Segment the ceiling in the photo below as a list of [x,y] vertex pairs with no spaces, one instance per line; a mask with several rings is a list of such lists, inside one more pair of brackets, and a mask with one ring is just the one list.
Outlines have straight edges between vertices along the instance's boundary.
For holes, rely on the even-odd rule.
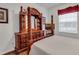
[[48,9],[49,9],[55,6],[61,5],[61,3],[39,3],[40,5]]

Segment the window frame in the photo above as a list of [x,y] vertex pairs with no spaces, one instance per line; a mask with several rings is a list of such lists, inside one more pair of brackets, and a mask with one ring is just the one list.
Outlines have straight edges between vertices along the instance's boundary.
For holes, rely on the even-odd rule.
[[[71,6],[64,9],[58,10],[58,19],[60,15],[63,15],[75,12],[77,12],[77,15],[78,15],[79,8],[79,6],[77,5],[73,6]],[[77,16],[76,29],[77,32],[75,33],[78,33],[78,17],[79,16]],[[72,32],[59,31],[60,28],[58,27],[58,32],[62,32],[69,33],[74,33]],[[59,26],[59,20],[58,22],[58,26]]]
[[[79,24],[77,22],[78,21],[78,17],[76,18],[76,21],[66,21],[66,22],[65,21],[60,21],[60,18],[59,21],[58,21],[59,23],[58,24],[59,24],[59,30],[58,30],[59,32],[66,32],[66,33],[78,33],[78,25],[77,24]],[[66,29],[67,31],[62,31],[60,27],[60,22],[64,23],[75,22],[76,24],[75,25],[77,26],[75,27],[76,28],[75,31],[71,30],[71,32],[69,30],[67,30],[68,28],[66,27],[67,29]],[[65,16],[66,14],[62,15]],[[57,16],[60,17],[61,15]],[[75,13],[78,14],[78,12]],[[74,27],[70,29],[73,29]],[[68,13],[69,15],[70,13]],[[72,13],[73,14],[73,13]],[[77,15],[76,16],[77,16]],[[72,16],[71,16],[72,17]],[[64,28],[64,27],[63,27]]]

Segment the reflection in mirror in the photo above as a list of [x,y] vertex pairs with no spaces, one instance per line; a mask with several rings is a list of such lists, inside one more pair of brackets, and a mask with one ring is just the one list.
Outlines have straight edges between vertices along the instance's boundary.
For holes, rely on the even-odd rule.
[[37,29],[37,18],[35,18],[35,29]]
[[27,14],[26,16],[26,32],[28,28],[28,23]]
[[31,16],[31,29],[34,29],[35,27],[35,17],[33,16]]

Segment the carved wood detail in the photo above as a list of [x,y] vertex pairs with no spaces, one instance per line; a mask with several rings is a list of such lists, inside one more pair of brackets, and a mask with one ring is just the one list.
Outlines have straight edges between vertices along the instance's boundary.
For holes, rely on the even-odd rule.
[[[42,31],[42,15],[39,11],[34,8],[28,7],[27,10],[23,9],[23,7],[21,7],[19,15],[19,32],[17,33],[15,33],[15,37],[16,41],[15,48],[16,54],[18,54],[23,51],[26,50],[29,52],[27,53],[28,55],[30,50],[31,44],[32,44],[37,41],[41,39],[41,37],[42,39],[44,35],[44,31]],[[31,27],[31,16],[33,16],[39,20],[40,21],[39,25],[41,26],[36,26],[39,28],[36,30],[32,30]],[[27,16],[28,27],[26,30],[26,14]]]

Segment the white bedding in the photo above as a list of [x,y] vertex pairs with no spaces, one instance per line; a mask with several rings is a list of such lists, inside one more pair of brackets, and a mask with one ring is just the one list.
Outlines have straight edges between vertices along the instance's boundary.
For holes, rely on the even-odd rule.
[[49,37],[39,41],[33,44],[30,52],[30,55],[74,55],[77,54],[75,55],[79,54],[79,39],[77,39],[66,37],[54,35],[54,36]]

